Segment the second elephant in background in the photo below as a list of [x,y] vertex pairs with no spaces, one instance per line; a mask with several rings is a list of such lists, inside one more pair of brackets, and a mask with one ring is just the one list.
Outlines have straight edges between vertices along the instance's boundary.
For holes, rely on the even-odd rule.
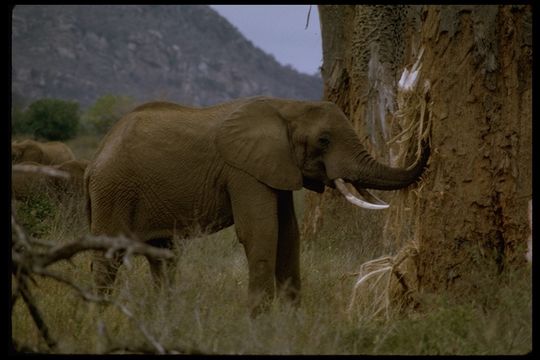
[[75,160],[75,157],[72,151],[66,144],[57,141],[45,142],[41,142],[29,139],[12,142],[12,163],[17,163],[29,161],[45,165],[59,165],[71,160]]

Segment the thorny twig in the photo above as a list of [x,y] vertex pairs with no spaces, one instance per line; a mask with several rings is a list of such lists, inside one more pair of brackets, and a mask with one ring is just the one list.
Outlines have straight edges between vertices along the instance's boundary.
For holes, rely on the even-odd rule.
[[[48,328],[32,296],[27,284],[33,274],[48,277],[71,287],[86,301],[102,304],[109,304],[116,307],[134,322],[150,345],[152,350],[147,349],[148,352],[163,354],[172,352],[167,350],[147,331],[143,324],[137,321],[132,312],[125,306],[119,303],[94,294],[61,275],[46,269],[50,265],[61,260],[68,260],[81,251],[92,250],[106,250],[111,253],[125,249],[126,254],[143,254],[154,258],[169,259],[175,255],[169,250],[160,249],[134,241],[122,236],[114,238],[102,236],[86,236],[69,243],[56,245],[46,242],[35,242],[28,236],[12,215],[12,228],[14,232],[12,238],[12,272],[17,281],[15,290],[12,296],[11,309],[19,294],[28,308],[33,320],[42,336],[50,349],[54,349],[57,343],[51,336]],[[33,245],[45,246],[46,250],[38,250]]]

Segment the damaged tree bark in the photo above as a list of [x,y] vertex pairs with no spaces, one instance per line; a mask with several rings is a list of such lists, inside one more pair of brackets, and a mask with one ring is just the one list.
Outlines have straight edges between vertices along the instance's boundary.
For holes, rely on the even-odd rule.
[[[431,80],[432,112],[432,155],[422,188],[414,190],[417,201],[408,203],[409,210],[400,214],[391,211],[371,212],[353,209],[331,191],[307,195],[303,231],[307,238],[336,230],[331,219],[335,217],[351,221],[358,236],[366,236],[366,231],[373,240],[380,239],[395,249],[412,238],[418,242],[418,286],[427,291],[452,288],[468,291],[474,288],[473,273],[487,267],[498,273],[510,265],[524,264],[529,230],[527,211],[528,202],[532,196],[532,67],[532,6],[374,6],[319,6],[323,47],[323,64],[322,71],[325,87],[325,98],[338,104],[349,117],[360,136],[375,157],[388,163],[393,149],[386,142],[400,131],[392,120],[395,104],[396,85],[402,70],[414,62],[420,49],[424,48],[420,83],[427,79]],[[399,218],[399,230],[385,225]],[[398,192],[393,198],[400,201]]]
[[420,40],[426,49],[424,76],[433,80],[434,114],[433,141],[436,148],[432,161],[433,167],[426,186],[422,212],[424,216],[419,235],[422,241],[419,271],[422,285],[431,290],[452,286],[470,288],[470,271],[486,264],[486,259],[500,272],[510,264],[524,264],[528,231],[527,214],[528,201],[532,196],[532,11],[530,6],[444,6],[424,8],[421,14],[423,19]]

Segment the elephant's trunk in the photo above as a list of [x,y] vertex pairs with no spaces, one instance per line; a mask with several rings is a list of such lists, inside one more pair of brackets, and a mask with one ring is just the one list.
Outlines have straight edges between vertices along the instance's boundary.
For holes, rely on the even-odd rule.
[[403,188],[417,181],[422,173],[427,164],[430,154],[430,148],[427,140],[422,142],[422,151],[420,159],[414,164],[407,169],[390,167],[379,162],[374,159],[365,151],[359,158],[356,165],[358,170],[347,180],[353,184],[358,189],[367,188],[381,190],[395,190]]
[[[357,206],[369,209],[384,209],[390,207],[386,203],[367,191],[366,189],[393,190],[404,188],[418,180],[427,164],[430,154],[429,142],[425,141],[422,144],[422,153],[420,159],[414,164],[407,169],[393,168],[385,165],[375,160],[363,149],[358,152],[354,162],[353,170],[344,178],[334,178],[334,186],[341,192],[348,201]],[[346,181],[354,185],[354,189],[347,188]],[[362,196],[366,201],[359,197]],[[358,194],[354,194],[357,190]]]

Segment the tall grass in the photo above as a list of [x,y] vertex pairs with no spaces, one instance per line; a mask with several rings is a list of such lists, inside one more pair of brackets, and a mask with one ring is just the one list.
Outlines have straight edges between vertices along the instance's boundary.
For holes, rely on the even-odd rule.
[[[346,274],[354,272],[366,261],[385,255],[383,245],[375,239],[350,239],[345,225],[342,230],[302,244],[301,259],[302,301],[298,309],[278,298],[271,305],[269,311],[254,319],[249,317],[247,302],[248,271],[243,247],[238,243],[233,227],[217,233],[178,242],[174,251],[178,254],[175,283],[166,292],[155,289],[145,258],[138,257],[132,259],[130,268],[123,266],[119,272],[112,297],[130,310],[137,321],[165,348],[213,354],[427,354],[523,354],[532,350],[532,290],[530,268],[515,269],[498,276],[487,273],[478,275],[475,293],[471,295],[446,293],[424,294],[420,310],[392,314],[388,322],[382,317],[372,318],[359,308],[347,313],[355,278]],[[101,353],[116,345],[125,348],[136,348],[148,342],[137,325],[115,306],[99,306],[85,302],[71,289],[50,279],[37,278],[32,290],[53,338],[58,340],[57,353]],[[46,230],[41,238],[59,242],[69,241],[85,234],[87,230],[84,206],[76,199],[66,199],[41,224]],[[12,338],[18,343],[39,352],[50,352],[41,338],[23,302],[17,301],[11,316]],[[92,287],[91,254],[86,252],[78,255],[70,262],[57,263],[51,268],[87,288]]]
[[86,134],[77,137],[73,139],[67,141],[66,143],[72,150],[76,158],[81,159],[86,159],[90,160],[93,159],[96,150],[102,137],[97,135],[90,134]]
[[[121,267],[113,296],[128,307],[138,320],[165,348],[224,354],[521,354],[531,350],[531,290],[530,275],[527,269],[520,269],[496,278],[485,277],[479,287],[483,289],[476,298],[459,301],[454,294],[440,294],[430,297],[425,311],[392,316],[392,320],[370,319],[360,313],[346,314],[354,278],[343,276],[377,253],[376,243],[369,250],[350,247],[348,239],[326,238],[303,247],[301,259],[302,269],[302,305],[295,309],[282,300],[275,300],[268,312],[255,319],[249,318],[247,308],[247,266],[242,246],[237,241],[232,228],[218,233],[180,242],[175,250],[179,253],[175,285],[165,294],[155,290],[145,259],[135,258],[130,268]],[[32,289],[52,334],[59,342],[58,353],[99,353],[113,344],[134,348],[147,342],[135,324],[115,307],[101,307],[83,302],[74,291],[49,279],[39,279]],[[62,241],[78,236],[85,228],[82,209],[72,205],[59,208],[58,214],[50,220],[48,240]],[[23,303],[17,302],[12,317],[12,338],[39,351],[48,351],[33,324]],[[86,287],[91,287],[90,253],[81,253],[70,263],[59,263],[53,268]]]

